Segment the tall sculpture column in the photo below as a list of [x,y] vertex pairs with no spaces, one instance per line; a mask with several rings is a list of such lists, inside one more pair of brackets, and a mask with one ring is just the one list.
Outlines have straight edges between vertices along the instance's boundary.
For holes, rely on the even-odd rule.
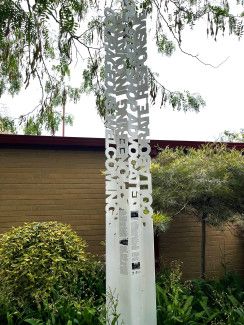
[[150,161],[149,124],[148,83],[148,73],[145,63],[147,58],[146,35],[146,15],[142,13],[137,13],[133,4],[127,3],[119,14],[109,9],[105,9],[105,52],[106,118],[105,124],[106,128],[106,275],[107,297],[107,310],[111,321],[112,317],[114,300],[118,300],[117,312],[120,316],[118,322],[127,325],[156,325],[155,280],[153,236]]

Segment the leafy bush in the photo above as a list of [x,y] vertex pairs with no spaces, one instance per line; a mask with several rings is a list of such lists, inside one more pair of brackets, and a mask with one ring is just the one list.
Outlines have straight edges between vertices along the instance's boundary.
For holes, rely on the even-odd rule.
[[235,275],[231,274],[227,274],[223,279],[217,280],[196,280],[184,282],[181,281],[181,272],[180,265],[175,262],[171,269],[167,269],[157,278],[157,308],[158,324],[169,325],[185,324],[190,325],[206,324],[217,325],[239,325],[244,324],[244,284],[242,279]]
[[87,300],[79,303],[66,298],[60,298],[53,303],[49,305],[44,303],[42,307],[39,311],[31,312],[30,310],[20,313],[16,312],[7,313],[0,315],[1,324],[8,325],[20,325],[24,324],[41,325],[62,325],[66,324],[71,325],[75,324],[84,325],[92,325],[96,324],[98,325],[102,325],[106,323],[106,319],[105,304],[103,304],[98,307],[93,306],[93,302],[91,300]]
[[83,299],[90,299],[92,296],[93,304],[99,304],[105,301],[105,293],[106,289],[105,278],[105,268],[103,263],[97,260],[91,255],[87,253],[87,259],[84,267],[78,270],[78,279],[77,283],[73,289],[76,296],[80,296],[81,293],[83,293]]
[[[157,310],[158,324],[170,325],[179,324],[181,323],[190,325],[193,318],[192,313],[192,307],[193,297],[192,295],[188,295],[184,287],[181,282],[181,274],[180,265],[175,262],[173,266],[172,264],[172,269],[167,269],[158,277],[157,282]],[[197,320],[198,316],[193,317]]]
[[44,307],[40,312],[33,315],[29,314],[21,318],[26,322],[35,325],[36,320],[40,322],[36,324],[45,325],[47,324],[52,325],[75,324],[84,325],[105,324],[106,315],[105,308],[105,304],[97,306],[93,306],[93,300],[89,299],[82,301],[78,302],[70,299],[64,298],[60,298],[51,305],[44,305]]
[[233,274],[227,273],[224,278],[217,281],[215,280],[201,281],[203,280],[193,280],[189,288],[192,295],[194,295],[194,309],[198,310],[202,308],[208,315],[215,314],[213,318],[214,321],[213,324],[222,324],[239,325],[244,324],[244,281],[238,276]]
[[17,308],[21,308],[27,305],[31,307],[39,304],[43,301],[48,300],[58,294],[66,295],[70,295],[70,288],[77,283],[79,272],[86,267],[86,258],[84,250],[86,246],[84,241],[80,238],[72,231],[70,226],[54,222],[44,222],[40,223],[34,222],[15,228],[0,236],[0,286],[1,296],[4,296],[5,302],[9,303]]
[[105,278],[104,265],[85,251],[86,244],[71,228],[70,226],[55,222],[33,222],[11,230],[0,236],[0,324],[56,324],[102,324],[105,320]]

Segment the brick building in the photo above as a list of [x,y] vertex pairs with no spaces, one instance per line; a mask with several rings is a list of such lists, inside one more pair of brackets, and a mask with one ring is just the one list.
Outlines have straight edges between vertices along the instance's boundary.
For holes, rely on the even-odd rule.
[[[105,160],[104,149],[104,139],[88,138],[74,138],[0,135],[0,233],[7,231],[10,227],[22,225],[24,222],[53,220],[71,224],[74,230],[87,241],[89,250],[94,254],[104,255],[105,225],[105,185],[103,173]],[[160,237],[160,255],[163,263],[168,263],[173,260],[179,260],[183,262],[183,272],[185,278],[199,277],[200,253],[200,225],[195,218],[188,216],[179,216],[173,222],[169,230]],[[207,227],[207,276],[217,275],[225,270],[236,271],[244,276],[244,240],[234,228],[221,231]],[[155,141],[151,142],[152,156],[157,154],[158,148],[183,146],[200,147],[204,142],[184,141]],[[244,144],[227,144],[238,149],[244,149]]]

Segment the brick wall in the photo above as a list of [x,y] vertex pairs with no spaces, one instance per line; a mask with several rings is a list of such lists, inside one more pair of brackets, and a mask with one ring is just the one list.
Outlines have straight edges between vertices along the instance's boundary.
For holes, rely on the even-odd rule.
[[[17,226],[29,221],[36,221],[55,220],[70,224],[88,243],[91,253],[104,254],[104,247],[101,243],[104,239],[105,232],[104,213],[105,196],[104,177],[101,172],[104,168],[104,153],[97,151],[57,150],[43,149],[12,149],[0,148],[0,232],[4,232],[12,226]],[[172,224],[170,228],[166,233],[161,235],[160,242],[162,263],[168,263],[173,260],[181,260],[183,265],[184,278],[199,277],[200,259],[200,225],[195,218],[188,216],[180,216]],[[216,275],[220,273],[225,269],[220,265],[225,265],[228,270],[236,270],[244,275],[244,241],[237,236],[234,230],[217,231],[211,228],[207,228],[207,275]]]
[[[181,261],[182,263],[183,274],[185,279],[195,278],[200,276],[200,256],[201,234],[200,222],[193,216],[182,215],[177,217],[171,224],[169,230],[165,233],[161,234],[159,241],[160,245],[160,255],[161,263],[167,265],[172,261]],[[206,273],[208,277],[214,277],[224,273],[225,271],[234,271],[244,276],[244,239],[237,228],[231,227],[217,230],[216,228],[207,226],[206,231]]]
[[104,167],[104,155],[98,152],[66,151],[56,150],[4,149],[0,148],[0,232],[4,232],[12,226],[17,226],[29,221],[35,221],[56,220],[62,222],[71,224],[74,229],[89,243],[89,249],[94,253],[104,253],[104,248],[100,243],[104,238],[105,233],[104,216],[104,205],[105,199],[104,178],[100,172]]

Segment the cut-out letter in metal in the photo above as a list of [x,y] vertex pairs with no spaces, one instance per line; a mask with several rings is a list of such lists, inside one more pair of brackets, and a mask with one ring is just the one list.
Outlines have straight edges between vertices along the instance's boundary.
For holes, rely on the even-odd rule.
[[156,325],[155,279],[152,212],[152,190],[150,168],[149,117],[148,86],[148,72],[145,63],[147,59],[146,15],[142,13],[137,13],[134,7],[128,3],[120,13],[105,8],[105,48],[106,54],[105,58],[106,114],[105,124],[106,128],[106,265],[107,309],[110,320],[112,319],[113,301],[118,300],[117,312],[120,316],[117,324],[134,325]]

